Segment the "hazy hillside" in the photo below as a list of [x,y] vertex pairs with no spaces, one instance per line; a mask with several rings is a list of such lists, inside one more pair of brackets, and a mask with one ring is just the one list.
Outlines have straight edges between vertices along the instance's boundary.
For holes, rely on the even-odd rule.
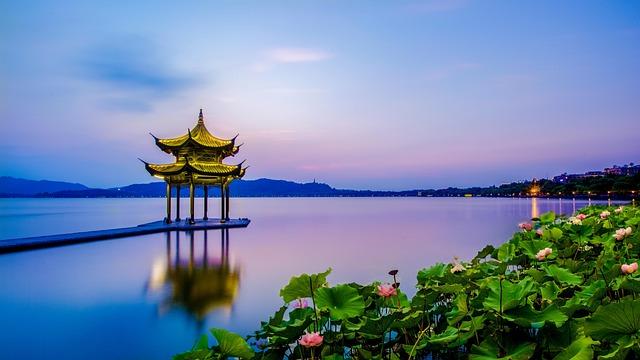
[[[165,182],[157,182],[138,184],[133,184],[115,188],[103,189],[89,188],[80,184],[45,181],[37,181],[7,177],[2,177],[0,184],[0,196],[7,197],[13,196],[32,197],[59,197],[72,198],[95,197],[165,197],[166,186]],[[290,181],[266,179],[246,180],[233,181],[231,185],[231,196],[254,197],[304,197],[327,196],[370,196],[371,192],[363,192],[352,190],[337,190],[324,183],[298,183]],[[215,187],[210,187],[210,196],[219,196],[219,189]],[[188,187],[184,185],[181,189],[181,195],[188,196]],[[197,187],[196,196],[203,196],[202,187]]]
[[87,187],[81,184],[77,183],[43,180],[30,180],[17,178],[6,176],[0,176],[0,194],[7,195],[34,195],[40,193],[50,193],[62,191],[75,191],[88,189]]

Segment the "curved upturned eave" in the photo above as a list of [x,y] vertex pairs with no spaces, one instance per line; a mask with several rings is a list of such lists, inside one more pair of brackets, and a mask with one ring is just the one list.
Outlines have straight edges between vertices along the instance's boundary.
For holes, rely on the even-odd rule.
[[[225,168],[225,171],[207,171],[206,167],[211,165],[205,164],[192,164],[188,162],[177,164],[151,164],[145,162],[145,169],[153,176],[157,175],[162,176],[171,176],[178,175],[184,172],[207,176],[230,176],[243,177],[245,169],[242,168],[242,163],[237,165],[217,164],[210,164],[213,166],[221,167]],[[158,169],[161,167],[169,168],[166,170]]]
[[229,149],[232,154],[236,148],[235,141],[238,136],[237,135],[230,139],[221,139],[211,134],[204,125],[199,124],[192,130],[188,130],[188,133],[174,138],[158,138],[153,135],[156,145],[165,152],[178,150],[183,147],[191,145],[191,146],[209,149],[218,149],[220,150]]

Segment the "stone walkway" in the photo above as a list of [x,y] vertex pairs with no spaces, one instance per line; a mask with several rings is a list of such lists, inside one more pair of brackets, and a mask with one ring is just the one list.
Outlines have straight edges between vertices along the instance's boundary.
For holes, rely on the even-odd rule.
[[243,228],[249,226],[250,219],[242,218],[244,219],[231,219],[223,223],[219,219],[197,220],[195,224],[189,224],[186,220],[166,224],[162,221],[158,221],[140,225],[133,227],[81,232],[53,235],[0,240],[0,254],[14,252],[43,248],[111,239],[174,231],[183,231],[232,228]]

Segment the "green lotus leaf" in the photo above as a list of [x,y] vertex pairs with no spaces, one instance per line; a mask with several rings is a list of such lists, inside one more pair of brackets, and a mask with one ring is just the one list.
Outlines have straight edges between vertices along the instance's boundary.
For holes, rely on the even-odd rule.
[[212,360],[213,358],[213,352],[210,350],[204,350],[200,349],[202,350],[194,350],[184,353],[173,356],[173,360]]
[[552,301],[556,300],[559,292],[560,292],[560,288],[557,286],[555,282],[546,282],[540,289],[540,293],[543,299],[548,301]]
[[592,346],[600,343],[593,340],[589,337],[584,337],[578,339],[573,342],[565,349],[556,356],[555,356],[553,360],[590,360],[594,358],[594,352]]
[[560,327],[568,320],[568,316],[558,309],[557,305],[553,304],[540,311],[535,310],[529,305],[506,312],[503,317],[517,324],[526,328],[542,328],[547,323],[553,323],[556,327]]
[[598,340],[616,340],[624,336],[637,335],[640,330],[640,300],[625,300],[623,301],[601,306],[597,309],[591,317],[585,321],[584,330],[586,335]]
[[548,238],[546,237],[553,239],[553,240],[557,240],[561,239],[563,235],[563,231],[561,229],[554,227],[547,230],[547,231],[542,234],[544,234],[543,237]]
[[597,358],[607,360],[623,360],[627,359],[627,356],[631,348],[637,344],[633,339],[628,336],[619,339],[613,347],[612,351],[606,354],[601,355]]
[[319,309],[329,311],[331,318],[337,320],[341,320],[355,317],[360,315],[364,312],[365,306],[362,296],[353,288],[347,285],[340,285],[330,288],[319,288],[316,295],[316,304]]
[[284,339],[286,343],[289,343],[300,337],[313,321],[312,316],[314,312],[312,308],[295,309],[289,313],[289,321],[284,321],[277,325],[269,325],[269,335],[278,337]]
[[361,318],[350,319],[346,319],[342,322],[342,326],[346,329],[350,331],[359,331],[362,327],[366,325],[367,319],[366,317],[359,317]]
[[419,284],[423,284],[432,281],[438,281],[442,279],[446,274],[448,265],[441,263],[436,263],[436,264],[428,268],[423,269],[418,272],[417,276],[417,280]]
[[308,298],[312,296],[311,291],[312,288],[314,292],[327,284],[326,278],[331,273],[331,267],[324,272],[310,275],[306,274],[291,278],[288,284],[280,290],[280,295],[286,304],[294,300],[302,298]]
[[[324,360],[344,360],[344,356],[341,354],[336,354],[324,355],[323,353],[322,358]],[[330,349],[328,346],[327,349]]]
[[541,283],[545,282],[545,280],[546,272],[533,268],[531,268],[526,270],[523,272],[534,280],[539,283]]
[[424,315],[422,311],[413,311],[407,315],[397,320],[392,324],[392,328],[397,329],[404,329],[409,328],[415,326],[420,323]]
[[267,327],[270,325],[277,325],[281,323],[283,321],[284,315],[288,308],[285,304],[285,306],[283,306],[271,316],[267,322],[262,321],[262,328]]
[[605,296],[606,291],[605,282],[602,280],[596,280],[588,286],[579,291],[575,292],[573,295],[573,297],[567,300],[564,306],[565,311],[572,312],[580,308],[592,308],[599,303],[600,299]]
[[625,276],[621,282],[619,287],[626,290],[629,290],[636,293],[640,293],[640,279],[627,276]]
[[231,357],[237,357],[241,359],[250,359],[254,356],[254,352],[244,339],[239,335],[224,329],[217,328],[213,328],[209,330],[218,343],[218,347],[222,358]]
[[549,212],[545,213],[540,216],[540,222],[543,224],[550,224],[554,222],[556,217],[555,213],[553,212]]
[[490,338],[484,341],[479,345],[473,345],[471,349],[471,353],[469,357],[470,360],[523,360],[530,359],[535,352],[536,344],[527,342],[507,347],[506,354],[500,354],[500,348],[496,342]]
[[480,251],[477,254],[473,259],[472,262],[475,264],[479,263],[480,260],[484,259],[488,256],[492,254],[495,250],[494,246],[490,245],[487,245]]
[[397,289],[397,296],[393,297],[387,299],[389,305],[393,307],[398,307],[398,303],[402,308],[408,308],[412,305],[411,304],[407,295],[399,289]]
[[467,295],[466,293],[462,292],[455,299],[453,303],[454,307],[451,311],[446,313],[447,318],[450,325],[454,325],[461,320],[468,314]]
[[426,289],[420,289],[414,296],[411,300],[411,307],[415,309],[419,309],[424,310],[429,309],[437,300],[441,295],[441,294],[435,291],[431,288]]
[[459,293],[464,290],[464,286],[460,284],[443,284],[445,285],[433,286],[431,287],[433,290],[439,293],[444,294],[455,294]]
[[471,320],[461,322],[459,328],[461,331],[474,332],[475,332],[484,328],[486,317],[483,315],[479,316],[478,316],[471,318]]
[[479,275],[483,277],[487,276],[491,276],[504,273],[506,269],[507,265],[503,263],[499,263],[498,261],[489,261],[478,264],[476,267],[477,270],[479,270]]
[[529,240],[527,241],[523,241],[519,244],[525,254],[529,256],[530,258],[534,259],[539,251],[548,247],[550,248],[554,245],[551,242],[543,240]]
[[198,339],[192,348],[191,351],[176,355],[173,358],[173,360],[209,360],[213,359],[213,352],[209,349],[208,342],[208,338],[206,334],[204,334]]
[[364,325],[361,326],[358,331],[358,334],[366,338],[379,340],[381,336],[385,334],[393,324],[397,318],[397,315],[393,314],[394,315],[375,317],[371,316],[367,316]]
[[416,343],[407,345],[407,344],[403,345],[403,347],[404,351],[408,354],[410,358],[416,358],[416,355],[422,350],[426,347],[428,346],[428,339],[426,338],[422,338],[421,340]]
[[430,344],[437,345],[441,345],[449,343],[457,339],[458,335],[458,329],[453,327],[447,327],[442,333],[431,336],[428,341]]
[[194,345],[192,349],[193,350],[207,350],[209,349],[208,342],[208,338],[206,334],[203,334]]
[[506,311],[522,305],[526,299],[525,298],[534,291],[535,285],[531,278],[526,278],[517,283],[513,283],[507,279],[503,280],[501,285],[499,279],[494,278],[487,282],[488,289],[490,290],[487,298],[483,301],[483,305],[485,308],[500,312]]
[[554,280],[560,283],[572,285],[577,285],[581,284],[583,280],[581,276],[573,273],[567,269],[558,266],[554,264],[550,265],[545,264],[540,267],[550,276],[554,278]]
[[497,257],[499,261],[507,263],[514,259],[516,255],[516,247],[513,243],[509,242],[503,244],[498,248]]

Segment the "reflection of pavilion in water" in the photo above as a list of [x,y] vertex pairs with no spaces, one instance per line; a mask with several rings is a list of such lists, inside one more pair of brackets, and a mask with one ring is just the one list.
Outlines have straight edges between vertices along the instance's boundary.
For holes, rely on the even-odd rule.
[[239,288],[240,274],[239,267],[229,265],[229,229],[221,229],[221,252],[220,257],[211,258],[209,252],[209,231],[203,231],[204,239],[200,242],[201,252],[196,251],[196,241],[193,231],[187,233],[189,244],[187,254],[181,253],[181,245],[180,232],[175,232],[175,241],[172,241],[171,232],[167,232],[166,245],[166,259],[154,263],[147,288],[148,292],[152,293],[159,292],[164,294],[159,309],[162,314],[174,308],[182,308],[199,323],[203,322],[205,317],[214,310],[221,309],[231,311],[234,300]]

